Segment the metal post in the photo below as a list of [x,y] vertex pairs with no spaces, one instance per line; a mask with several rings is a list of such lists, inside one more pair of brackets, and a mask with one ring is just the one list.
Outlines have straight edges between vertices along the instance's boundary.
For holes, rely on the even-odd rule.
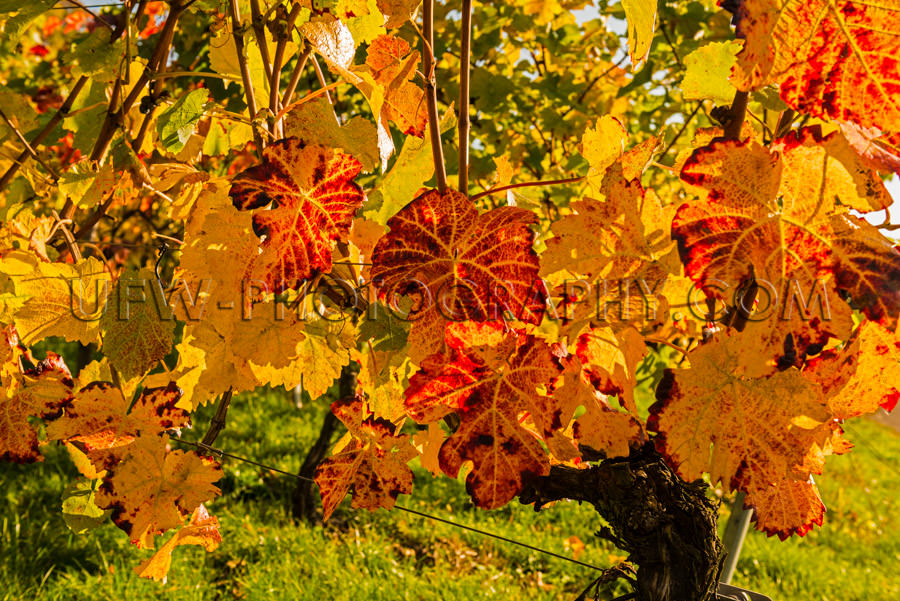
[[745,496],[743,492],[738,492],[732,505],[732,512],[726,525],[723,543],[726,549],[727,553],[720,577],[720,582],[727,584],[731,581],[739,558],[742,545],[746,536],[753,513],[752,509],[744,509],[744,502]]

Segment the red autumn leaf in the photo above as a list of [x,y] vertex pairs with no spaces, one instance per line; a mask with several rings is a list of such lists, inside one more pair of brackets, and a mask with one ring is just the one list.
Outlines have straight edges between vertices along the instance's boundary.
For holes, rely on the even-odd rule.
[[900,131],[900,81],[897,77],[900,52],[900,29],[896,25],[900,16],[900,6],[894,1],[875,3],[853,0],[740,0],[734,10],[738,36],[745,39],[743,49],[738,55],[733,80],[742,89],[753,89],[769,83],[779,84],[781,96],[791,107],[817,116],[855,122],[865,127],[874,126],[886,131]]
[[707,195],[680,206],[672,223],[672,233],[678,243],[687,274],[711,295],[726,299],[735,313],[743,298],[734,294],[754,282],[765,288],[756,298],[771,302],[772,316],[758,315],[750,317],[756,338],[763,342],[761,357],[772,360],[762,371],[772,371],[777,365],[796,364],[808,350],[826,342],[829,336],[845,338],[851,330],[850,309],[838,294],[844,291],[873,318],[891,320],[900,312],[900,292],[894,283],[900,275],[900,255],[891,248],[891,243],[871,227],[848,215],[848,206],[866,212],[890,205],[890,198],[877,176],[862,164],[839,133],[823,136],[813,127],[776,141],[769,150],[752,141],[715,140],[708,146],[697,149],[682,168],[682,180],[705,189]]
[[50,51],[47,47],[42,44],[38,44],[30,47],[29,53],[39,57],[44,57],[48,55]]
[[407,464],[417,454],[408,435],[398,435],[394,424],[383,418],[372,416],[364,397],[358,396],[335,401],[331,407],[332,412],[346,425],[353,438],[340,452],[324,460],[316,469],[315,480],[320,488],[323,504],[323,519],[327,520],[349,491],[354,491],[352,504],[353,508],[364,508],[373,511],[379,508],[391,509],[399,495],[412,493],[413,475]]
[[537,439],[520,424],[520,415],[528,413],[540,432],[546,436],[568,424],[572,414],[564,415],[549,395],[563,370],[561,351],[530,335],[506,330],[502,324],[464,322],[451,324],[447,329],[448,353],[430,356],[411,379],[405,396],[408,414],[419,422],[432,422],[454,411],[460,416],[460,426],[442,445],[439,454],[440,467],[448,476],[456,477],[464,462],[471,460],[473,467],[466,480],[467,490],[479,507],[498,508],[517,496],[530,477],[549,473],[549,458]]
[[261,255],[252,258],[252,273],[263,278],[272,289],[297,286],[316,272],[328,273],[332,266],[332,251],[337,240],[347,240],[354,215],[365,199],[362,189],[353,181],[363,167],[355,158],[318,145],[306,145],[294,137],[272,143],[264,150],[262,163],[243,172],[233,180],[230,195],[235,208],[253,211],[253,228],[257,235],[263,238]]
[[414,362],[440,349],[446,323],[453,321],[488,321],[500,319],[506,310],[515,318],[527,323],[539,323],[543,312],[544,299],[538,275],[540,265],[532,247],[534,235],[529,226],[537,220],[532,212],[514,207],[503,207],[480,213],[471,200],[456,191],[448,190],[442,194],[431,189],[415,199],[388,221],[389,232],[379,240],[373,252],[371,275],[381,297],[393,306],[399,296],[410,296],[414,302],[408,318],[413,324],[409,339],[411,344],[410,355]]

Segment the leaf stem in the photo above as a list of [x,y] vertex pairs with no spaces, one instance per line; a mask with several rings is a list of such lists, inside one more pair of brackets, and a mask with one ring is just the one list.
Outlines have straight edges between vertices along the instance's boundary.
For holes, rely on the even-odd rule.
[[[319,83],[325,91],[325,95],[330,105],[334,106],[334,101],[331,96],[329,91],[330,89],[325,79],[324,74],[318,61],[314,54],[310,56],[313,63],[314,69]],[[335,118],[337,121],[337,117],[335,113]]]
[[[159,40],[144,71],[120,106],[116,106],[122,93],[123,83],[121,74],[116,80],[106,117],[89,158],[93,161],[102,161],[112,141],[116,130],[121,124],[125,114],[129,111],[141,94],[145,85],[150,82],[151,76],[167,63],[167,59],[171,45],[174,39],[175,28],[180,17],[191,3],[185,4],[178,0],[170,2],[170,11],[165,23]],[[67,200],[61,212],[62,219],[71,219],[75,211],[75,207],[71,200]],[[112,43],[127,27],[116,30],[111,38]],[[138,19],[145,4],[142,2],[138,9]]]
[[553,180],[546,180],[527,182],[522,182],[489,189],[479,193],[470,198],[474,201],[484,197],[508,190],[513,189],[527,187],[534,187],[556,185],[579,182],[585,180],[585,175],[576,177]]
[[703,101],[700,101],[676,133],[672,140],[667,145],[660,155],[660,159],[665,156],[668,152],[675,144],[684,133],[691,122],[703,105]]
[[67,226],[67,223],[60,219],[58,214],[55,210],[51,213],[56,220],[56,226],[62,233],[69,251],[76,262],[80,262],[82,260],[82,256],[75,239]]
[[470,102],[470,74],[472,19],[472,0],[462,0],[460,79],[459,110],[458,128],[459,132],[458,175],[458,190],[464,194],[468,195],[469,142],[470,126],[469,108]]
[[794,119],[796,115],[795,111],[791,109],[786,109],[781,114],[773,136],[773,139],[781,138],[789,132]]
[[[288,15],[284,30],[279,32],[278,41],[275,50],[269,82],[270,90],[269,108],[273,115],[279,114],[280,106],[280,81],[287,45],[290,40],[294,25],[302,9],[302,3],[296,2]],[[277,137],[283,137],[283,125],[280,119],[274,119],[273,130]]]
[[230,81],[241,81],[241,77],[230,75],[225,75],[213,72],[193,71],[169,71],[165,72],[157,73],[150,77],[151,80],[160,80],[179,77],[207,77]]
[[440,134],[440,128],[438,118],[434,68],[435,62],[433,51],[434,45],[433,24],[434,0],[423,0],[423,49],[425,80],[425,96],[428,112],[430,138],[438,190],[444,192],[447,188],[447,179]]

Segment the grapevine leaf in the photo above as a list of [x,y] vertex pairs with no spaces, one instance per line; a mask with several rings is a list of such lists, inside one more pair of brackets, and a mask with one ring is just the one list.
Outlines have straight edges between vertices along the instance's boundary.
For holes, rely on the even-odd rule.
[[870,3],[853,0],[740,0],[736,10],[737,35],[745,40],[734,74],[734,81],[741,89],[750,90],[770,82],[780,84],[782,98],[791,107],[817,116],[855,122],[864,127],[875,126],[887,131],[900,131],[900,85],[896,77],[896,57],[900,51],[900,7],[894,2]]
[[16,311],[14,317],[16,327],[24,344],[32,344],[50,336],[60,336],[68,340],[88,344],[97,341],[99,330],[98,323],[106,305],[110,277],[103,263],[94,258],[89,258],[74,265],[42,262],[29,253],[13,252],[4,256],[0,271],[11,278],[16,294],[27,299],[21,309]]
[[288,113],[286,129],[288,137],[296,137],[304,143],[317,144],[338,149],[353,156],[361,162],[366,172],[372,172],[379,163],[378,138],[377,129],[371,121],[359,116],[353,117],[342,126],[335,120],[333,107],[323,98],[313,98]]
[[384,25],[387,29],[392,29],[399,28],[412,18],[421,2],[421,0],[377,0],[378,9],[387,19]]
[[638,364],[646,354],[646,347],[642,337],[632,326],[615,330],[606,326],[592,328],[581,335],[576,341],[576,354],[583,364],[584,374],[596,389],[605,394],[618,396],[623,406],[633,414],[637,413],[634,398],[634,389],[636,385],[636,372]]
[[841,123],[841,131],[855,151],[859,154],[864,164],[877,171],[900,173],[900,133],[887,134],[883,135],[876,128],[862,128],[851,122]]
[[130,536],[132,542],[140,548],[151,548],[156,535],[180,525],[201,504],[220,494],[220,490],[213,484],[221,478],[222,470],[218,463],[193,451],[167,451],[167,437],[152,435],[139,437],[128,449],[128,455],[105,476],[96,496],[97,506],[111,510],[113,522]]
[[896,333],[875,322],[865,321],[855,333],[853,339],[844,348],[827,350],[810,361],[804,372],[807,377],[825,387],[829,394],[828,407],[835,417],[843,420],[875,412],[881,407],[891,411],[900,399],[900,392],[893,377],[900,366],[900,342]]
[[568,423],[572,415],[564,415],[548,394],[563,370],[560,351],[530,335],[507,332],[502,324],[462,322],[451,324],[447,329],[448,353],[432,355],[423,362],[421,370],[412,377],[406,393],[407,413],[418,422],[432,422],[454,411],[461,419],[460,427],[442,444],[439,456],[441,469],[450,477],[456,477],[464,462],[473,461],[473,468],[466,478],[467,490],[480,508],[495,508],[504,505],[519,493],[528,478],[549,473],[549,461],[538,440],[519,423],[519,415],[527,411],[545,437]]
[[96,507],[95,498],[94,481],[82,478],[71,483],[62,494],[62,513],[67,526],[77,534],[82,534],[101,525],[110,516],[110,511]]
[[175,319],[166,319],[166,313],[159,305],[159,295],[153,293],[153,287],[162,288],[154,272],[145,268],[138,272],[130,271],[121,275],[110,295],[110,308],[99,318],[103,341],[101,347],[111,364],[127,379],[142,375],[170,352],[174,341]]
[[684,57],[685,75],[680,86],[684,94],[684,98],[690,100],[703,100],[710,99],[720,103],[730,102],[734,98],[735,87],[729,80],[732,68],[735,63],[735,56],[740,50],[742,46],[738,43],[730,41],[726,42],[711,42]]
[[222,539],[217,518],[209,515],[208,511],[202,503],[194,511],[188,524],[182,527],[148,559],[135,568],[135,573],[144,578],[149,578],[165,583],[172,559],[172,554],[176,547],[183,545],[196,545],[201,546],[208,552],[214,551],[219,545]]
[[371,275],[380,297],[394,303],[399,296],[409,296],[415,301],[408,318],[412,322],[410,356],[414,362],[439,349],[446,322],[463,320],[488,321],[500,318],[507,311],[522,322],[535,323],[539,321],[544,307],[543,300],[536,292],[539,263],[532,247],[534,235],[529,226],[536,220],[532,212],[514,207],[503,207],[481,214],[466,196],[451,190],[442,193],[432,190],[419,196],[388,221],[389,233],[380,240],[374,249]]
[[366,63],[373,75],[376,82],[384,87],[385,96],[383,109],[385,118],[397,124],[404,133],[422,137],[427,123],[427,111],[424,99],[424,90],[411,80],[415,77],[419,59],[419,53],[411,50],[409,44],[401,38],[389,35],[382,35],[368,47]]
[[740,371],[738,358],[748,350],[740,336],[724,334],[689,353],[690,369],[668,369],[657,389],[657,402],[651,409],[648,429],[657,432],[656,446],[685,480],[692,481],[709,472],[712,483],[722,482],[724,486],[734,488],[733,481],[741,470],[746,470],[757,482],[776,483],[797,477],[796,470],[804,464],[806,455],[814,445],[823,446],[831,432],[830,415],[818,389],[793,368],[763,378],[749,378]]
[[314,49],[322,55],[329,67],[339,72],[350,68],[353,62],[356,46],[353,36],[346,24],[332,15],[326,14],[315,17],[300,27],[302,34]]
[[628,40],[629,54],[633,69],[637,69],[638,65],[647,58],[652,42],[656,23],[657,9],[657,2],[653,0],[622,0],[622,4],[628,24]]
[[352,506],[373,511],[379,508],[391,509],[399,494],[411,494],[413,482],[412,473],[406,464],[417,454],[408,435],[396,435],[396,425],[383,418],[372,417],[367,408],[365,398],[356,396],[336,401],[331,406],[331,410],[347,427],[353,439],[344,449],[322,462],[316,470],[315,478],[322,495],[324,519],[328,519],[352,487],[354,491]]
[[583,407],[584,412],[574,421],[572,434],[579,447],[586,447],[594,451],[603,453],[608,457],[628,456],[631,444],[640,445],[645,439],[641,424],[633,415],[617,410],[610,406],[605,395],[599,393],[590,382],[579,359],[574,356],[567,366],[563,378],[554,395],[558,399],[566,399],[566,403],[571,403],[578,407]]
[[[695,150],[682,169],[682,180],[705,189],[707,197],[689,201],[677,209],[671,232],[678,243],[687,274],[710,296],[727,298],[736,315],[738,306],[751,310],[740,294],[743,287],[755,282],[766,288],[767,307],[773,310],[772,319],[762,314],[750,318],[765,349],[758,357],[774,359],[759,374],[779,364],[796,364],[809,348],[825,343],[829,336],[846,338],[851,324],[849,308],[837,294],[840,289],[848,291],[855,302],[877,318],[890,318],[900,312],[900,297],[890,279],[900,266],[900,255],[888,249],[888,243],[873,229],[855,229],[849,225],[858,221],[845,215],[847,207],[865,211],[887,206],[891,199],[874,173],[864,167],[837,132],[823,137],[817,128],[802,130],[774,143],[772,152],[752,141],[714,140],[710,145]],[[821,175],[811,179],[810,170]]]
[[154,435],[166,430],[190,425],[190,418],[186,411],[176,406],[181,397],[181,390],[172,383],[162,388],[144,388],[131,410],[121,391],[110,382],[95,381],[84,387],[76,393],[71,403],[67,405],[62,416],[52,421],[47,427],[47,437],[51,440],[63,440],[74,443],[84,451],[97,469],[107,469],[113,466],[127,449],[122,448],[133,443],[141,434]]
[[157,130],[163,147],[169,152],[178,153],[183,149],[189,139],[193,135],[197,125],[203,116],[209,95],[207,89],[198,89],[181,96],[178,100],[159,115],[157,122]]
[[749,482],[741,482],[740,487],[746,491],[744,508],[753,509],[756,528],[770,536],[777,535],[782,541],[793,535],[804,536],[815,524],[821,527],[826,509],[821,499],[818,488],[810,477],[809,481],[789,479],[773,483],[756,484],[752,478]]
[[[365,217],[383,224],[409,202],[409,198],[419,195],[425,182],[434,176],[434,164],[431,152],[431,141],[430,132],[426,130],[424,139],[408,135],[399,154],[390,169],[381,180],[380,184],[371,196],[364,212]],[[447,110],[440,122],[440,129],[443,134],[457,125],[454,111]]]
[[589,163],[588,181],[591,186],[599,190],[608,167],[614,163],[623,154],[627,138],[627,132],[619,120],[609,115],[605,115],[596,121],[593,127],[586,129],[582,138],[581,154]]
[[271,290],[297,286],[317,271],[326,273],[331,270],[331,255],[336,241],[347,239],[354,214],[366,197],[354,180],[363,166],[353,157],[316,145],[306,145],[293,137],[276,142],[266,148],[262,164],[247,170],[234,179],[230,194],[235,207],[242,210],[253,210],[253,228],[258,236],[265,236],[257,264]]
[[30,463],[43,460],[38,450],[38,437],[36,431],[29,422],[30,417],[51,419],[59,415],[72,398],[73,381],[66,365],[58,355],[50,353],[32,369],[18,374],[18,355],[10,352],[8,362],[3,368],[6,377],[0,392],[0,460],[21,463]]
[[625,180],[619,166],[609,168],[600,190],[607,200],[603,202],[588,198],[572,203],[573,214],[565,216],[550,227],[554,237],[547,241],[547,249],[541,257],[543,272],[548,275],[564,269],[570,273],[585,276],[591,280],[601,278],[613,280],[629,278],[673,249],[668,230],[669,221],[656,195],[646,194],[638,180]]
[[10,40],[17,40],[27,29],[33,21],[56,4],[55,0],[38,0],[34,2],[23,3],[19,1],[11,2],[5,8],[5,12],[16,12],[6,20],[3,30],[6,37]]

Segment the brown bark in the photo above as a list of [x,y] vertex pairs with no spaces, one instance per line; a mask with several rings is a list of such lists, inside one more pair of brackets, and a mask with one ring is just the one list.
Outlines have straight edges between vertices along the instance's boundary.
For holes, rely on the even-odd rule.
[[673,472],[650,445],[624,459],[605,460],[598,465],[583,469],[554,465],[549,475],[532,481],[520,496],[520,503],[534,504],[537,511],[548,502],[565,499],[591,503],[610,526],[601,528],[598,535],[611,541],[629,554],[629,560],[638,566],[635,585],[636,600],[641,601],[706,601],[714,599],[724,551],[717,534],[717,507],[705,494],[707,487],[702,481],[686,483]]

